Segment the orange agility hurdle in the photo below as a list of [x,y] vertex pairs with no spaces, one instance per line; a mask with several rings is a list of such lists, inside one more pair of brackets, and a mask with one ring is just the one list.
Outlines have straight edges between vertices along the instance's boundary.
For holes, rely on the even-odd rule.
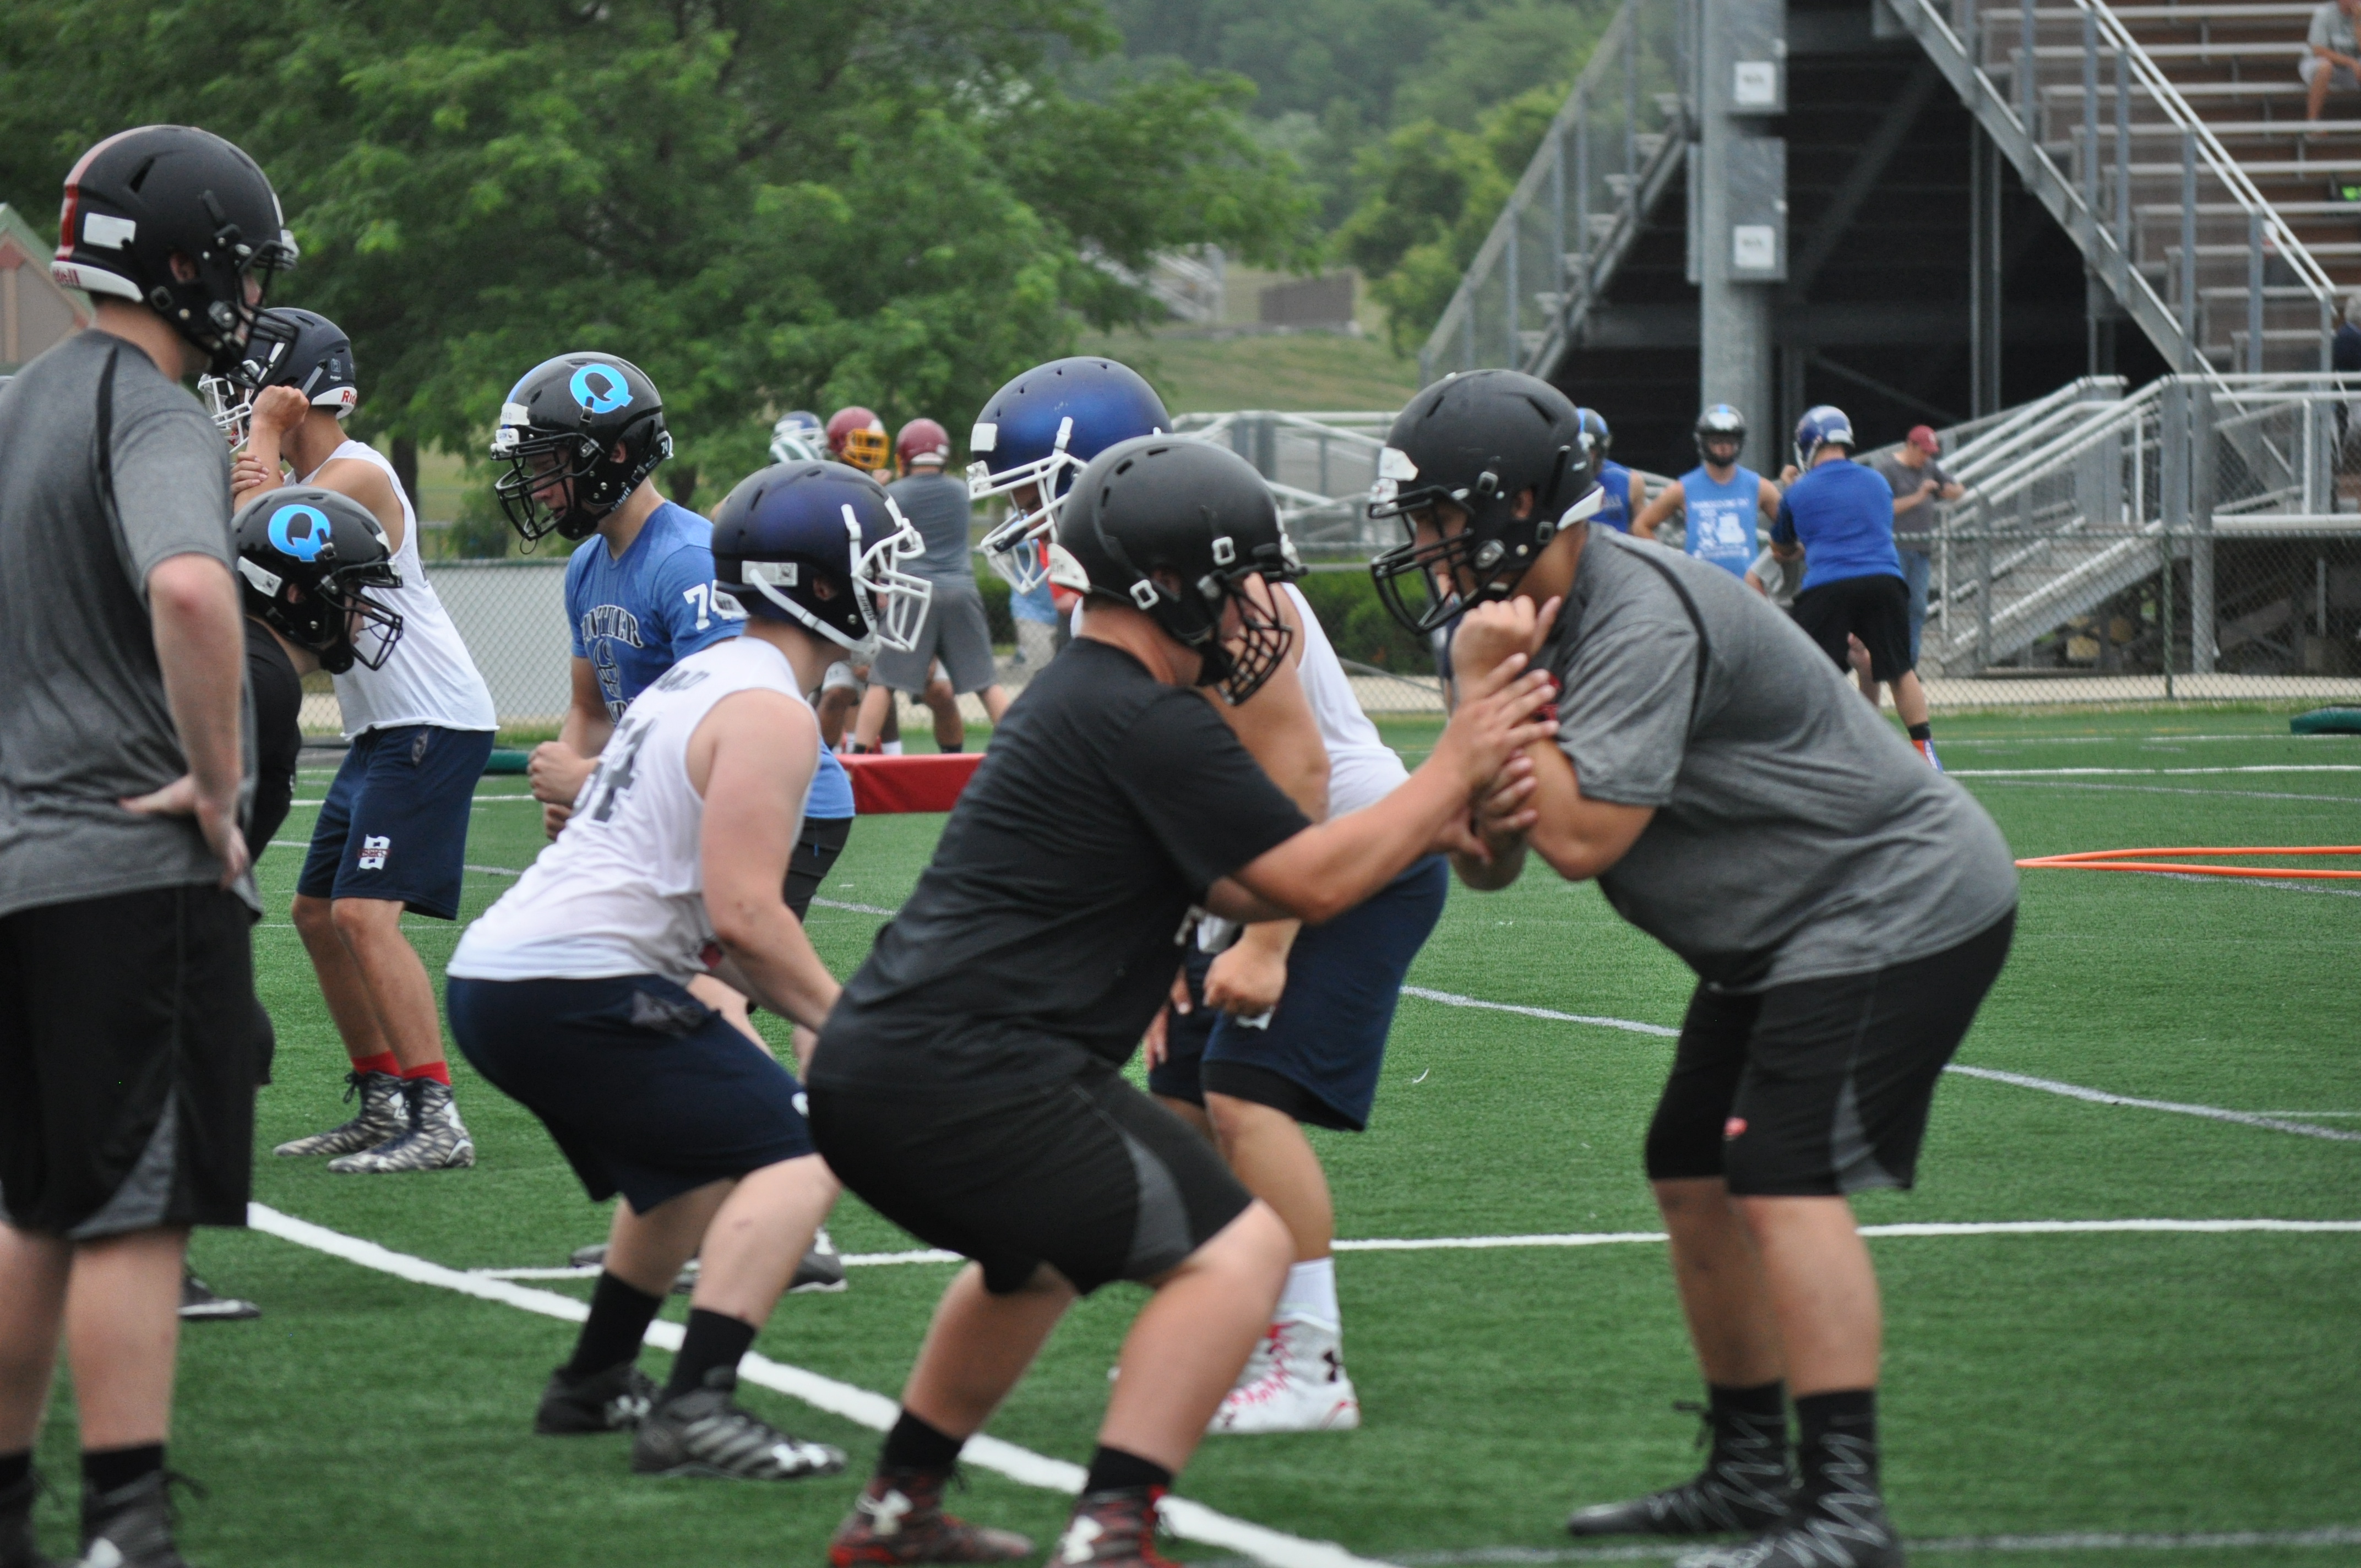
[[2159,856],[2316,856],[2361,855],[2361,846],[2333,847],[2187,847],[2093,850],[2017,860],[2019,868],[2068,869],[2271,879],[2361,879],[2361,871],[2320,868],[2283,869],[2198,864],[2148,860]]

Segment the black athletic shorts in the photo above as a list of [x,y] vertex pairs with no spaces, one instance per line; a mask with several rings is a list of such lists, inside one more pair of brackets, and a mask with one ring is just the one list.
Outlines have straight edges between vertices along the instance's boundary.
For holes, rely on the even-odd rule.
[[1796,621],[1842,670],[1850,670],[1848,635],[1858,636],[1870,654],[1873,680],[1893,683],[1912,670],[1908,589],[1902,576],[1880,574],[1829,581],[1796,594],[1791,613]]
[[1148,1282],[1176,1266],[1242,1213],[1253,1200],[1202,1137],[1126,1081],[1114,1067],[1094,1061],[1077,1076],[1004,1098],[972,1101],[919,1101],[813,1086],[809,1091],[811,1128],[821,1153],[843,1183],[892,1222],[930,1245],[980,1262],[987,1289],[1003,1294],[1021,1289],[1045,1262],[1084,1295],[1115,1279]]
[[0,917],[0,1206],[16,1228],[82,1241],[160,1227],[245,1225],[250,1186],[255,1095],[262,1045],[250,959],[251,910],[234,894],[201,883],[39,906]]
[[2006,958],[2015,916],[2013,910],[1981,933],[1946,951],[1877,971],[1800,981],[1752,994],[1730,994],[1700,983],[1685,1019],[1671,1074],[1646,1138],[1646,1169],[1652,1180],[1725,1176],[1732,1194],[1758,1196],[1833,1195],[1882,1187],[1911,1188],[1935,1087]]
[[799,923],[805,921],[809,905],[846,846],[854,817],[814,819],[805,818],[799,839],[792,854],[784,891],[785,902]]
[[621,1192],[641,1214],[694,1189],[813,1153],[796,1078],[766,1051],[677,983],[653,974],[616,978],[496,981],[452,977],[446,991],[453,1036],[473,1067],[540,1119],[595,1202]]

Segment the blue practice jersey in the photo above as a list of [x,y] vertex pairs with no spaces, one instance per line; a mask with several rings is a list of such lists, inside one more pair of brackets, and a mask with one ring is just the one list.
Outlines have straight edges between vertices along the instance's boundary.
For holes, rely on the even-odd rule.
[[1602,525],[1627,535],[1631,531],[1632,517],[1629,500],[1632,477],[1631,469],[1611,461],[1603,461],[1600,466],[1599,482],[1606,498],[1590,521],[1596,525]]
[[[715,591],[710,523],[699,515],[666,500],[651,514],[621,557],[614,557],[603,538],[595,535],[577,547],[567,565],[565,594],[574,655],[590,662],[610,718],[620,718],[630,702],[681,659],[738,633],[744,615],[728,594]],[[840,762],[825,747],[806,805],[807,817],[833,820],[855,815],[851,786]]]
[[1681,477],[1686,552],[1697,558],[1719,566],[1742,579],[1757,554],[1756,521],[1759,510],[1761,478],[1755,472],[1739,466],[1728,482],[1715,481],[1702,465]]
[[1802,475],[1785,492],[1773,532],[1773,541],[1783,544],[1801,543],[1806,554],[1806,574],[1800,588],[1805,592],[1828,582],[1875,575],[1904,576],[1894,539],[1894,495],[1890,483],[1877,472],[1848,458],[1828,461]]

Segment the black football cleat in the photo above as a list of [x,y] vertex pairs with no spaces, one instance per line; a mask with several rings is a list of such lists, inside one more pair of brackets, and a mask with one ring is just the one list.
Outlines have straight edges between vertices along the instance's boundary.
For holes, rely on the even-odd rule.
[[1788,1464],[1784,1419],[1729,1410],[1707,1418],[1713,1447],[1705,1468],[1688,1482],[1629,1501],[1588,1507],[1576,1511],[1566,1520],[1567,1532],[1576,1537],[1627,1534],[1677,1537],[1758,1532],[1783,1519],[1795,1493]]
[[98,1492],[85,1485],[82,1500],[82,1549],[80,1568],[190,1568],[172,1540],[173,1511],[169,1494],[171,1485],[195,1486],[186,1478],[159,1469],[110,1492]]
[[657,1385],[633,1364],[627,1362],[577,1380],[569,1379],[562,1367],[554,1372],[543,1393],[534,1417],[534,1431],[541,1435],[592,1435],[635,1431],[660,1392]]
[[39,1552],[33,1509],[41,1487],[38,1475],[28,1474],[18,1482],[0,1492],[0,1568],[63,1568]]
[[200,1278],[184,1269],[178,1315],[183,1321],[249,1321],[259,1318],[262,1310],[252,1301],[219,1296]]
[[831,1445],[801,1440],[780,1431],[735,1404],[731,1397],[736,1385],[735,1374],[719,1367],[708,1375],[706,1387],[657,1401],[641,1421],[632,1444],[631,1468],[642,1475],[760,1480],[790,1480],[839,1474],[846,1464],[844,1453]]

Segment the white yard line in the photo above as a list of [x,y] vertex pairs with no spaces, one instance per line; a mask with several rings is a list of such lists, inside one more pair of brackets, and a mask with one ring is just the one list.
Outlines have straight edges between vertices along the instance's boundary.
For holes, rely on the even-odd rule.
[[2120,1095],[2052,1080],[1954,1063],[1946,1069],[1947,1072],[2015,1085],[2094,1103],[2116,1105],[2212,1119],[2323,1139],[2361,1143],[2361,1132],[2319,1127],[2263,1113],[2236,1111],[2206,1105],[2168,1102]]
[[[258,1203],[249,1205],[249,1224],[258,1231],[379,1272],[563,1321],[580,1321],[588,1317],[588,1304],[553,1292],[528,1288],[503,1279],[456,1270],[298,1219]],[[1386,1568],[1333,1543],[1311,1541],[1238,1519],[1176,1496],[1163,1501],[1164,1525],[1180,1537],[1229,1549],[1274,1568]],[[740,1377],[878,1431],[890,1428],[898,1413],[895,1401],[883,1395],[751,1353],[741,1362]],[[1078,1495],[1086,1477],[1083,1468],[981,1433],[966,1443],[963,1462],[1041,1489]],[[646,1342],[664,1351],[677,1350],[684,1333],[680,1325],[658,1320],[647,1330]]]
[[1949,770],[1954,777],[2038,777],[2090,775],[2150,775],[2171,776],[2280,773],[2361,773],[2361,763],[2343,764],[2324,763],[2321,764],[2262,764],[2201,767],[2081,767],[1965,770]]
[[1679,1029],[1625,1019],[1573,1014],[1545,1008],[1494,1002],[1417,986],[1403,985],[1401,994],[1452,1006],[1508,1013],[1552,1021],[1576,1023],[1663,1037],[1677,1037]]
[[[1907,1238],[2106,1234],[2361,1234],[2361,1221],[2136,1218],[2132,1219],[1910,1223],[1860,1227],[1861,1235],[1872,1238]],[[1333,1244],[1338,1252],[1397,1253],[1520,1249],[1556,1249],[1664,1243],[1664,1232],[1512,1234],[1479,1236],[1339,1240]],[[852,1267],[961,1263],[961,1255],[935,1248],[889,1253],[845,1255],[840,1261]],[[498,1268],[467,1271],[469,1277],[500,1281],[595,1278],[601,1271],[595,1266],[579,1266]]]
[[[2178,1534],[2095,1531],[1915,1538],[1905,1542],[1911,1553],[1961,1554],[2134,1551],[2228,1551],[2361,1545],[2361,1527],[2334,1526],[2297,1530],[2202,1532]],[[1667,1560],[1696,1549],[1691,1543],[1668,1542],[1566,1548],[1501,1547],[1396,1554],[1395,1561],[1411,1568],[1455,1568],[1458,1565],[1642,1562]],[[1199,1563],[1194,1568],[1224,1568],[1219,1563]]]

